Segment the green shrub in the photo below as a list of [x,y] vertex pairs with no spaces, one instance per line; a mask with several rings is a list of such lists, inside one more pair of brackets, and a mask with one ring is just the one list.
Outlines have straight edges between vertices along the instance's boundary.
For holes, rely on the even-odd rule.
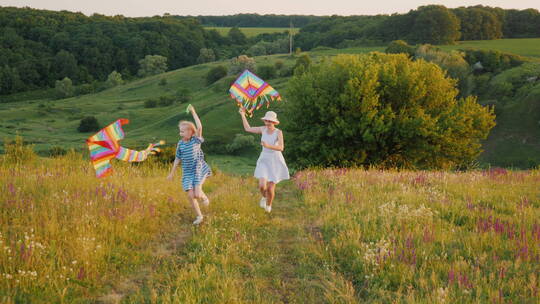
[[414,56],[415,52],[415,48],[406,43],[405,41],[401,40],[395,40],[390,43],[387,47],[385,51],[386,53],[391,54],[398,54],[403,53],[409,56],[410,57]]
[[160,86],[166,86],[168,82],[166,78],[161,78],[158,84]]
[[173,96],[160,96],[159,100],[157,103],[158,106],[160,107],[164,107],[172,105],[175,101],[177,99]]
[[87,132],[98,131],[100,128],[98,121],[94,116],[88,116],[82,119],[81,120],[79,126],[77,130],[82,133]]
[[149,99],[144,102],[144,108],[155,108],[157,105],[157,101],[154,99]]
[[192,99],[191,92],[189,89],[185,88],[180,88],[182,89],[178,89],[176,93],[177,100],[181,103],[186,103],[190,101]]
[[209,70],[206,76],[206,81],[207,85],[213,84],[213,83],[226,76],[228,71],[226,67],[222,65],[219,65]]
[[265,79],[266,80],[275,78],[277,74],[275,67],[271,65],[263,65],[257,68],[257,75],[263,79]]
[[229,153],[233,154],[237,154],[242,152],[253,151],[257,146],[254,136],[250,135],[236,134],[236,135],[231,144],[226,145],[226,151]]

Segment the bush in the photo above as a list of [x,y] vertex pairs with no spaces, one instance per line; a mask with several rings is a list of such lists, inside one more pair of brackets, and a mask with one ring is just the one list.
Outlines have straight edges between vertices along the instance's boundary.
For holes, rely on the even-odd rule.
[[391,54],[398,54],[402,53],[406,54],[410,57],[414,56],[415,52],[415,48],[407,44],[405,41],[401,40],[395,40],[390,43],[387,47],[385,51],[386,53]]
[[213,84],[213,83],[227,75],[227,69],[224,65],[219,65],[209,70],[206,76],[206,81],[207,85]]
[[88,116],[82,119],[81,120],[79,126],[77,129],[80,133],[96,131],[100,130],[100,127],[97,119],[93,116]]
[[191,96],[191,92],[189,89],[185,88],[180,88],[182,89],[178,89],[176,93],[177,100],[181,103],[186,103],[190,101],[192,97]]
[[160,86],[166,86],[168,82],[166,78],[161,78],[158,84]]
[[155,108],[157,105],[157,100],[153,99],[149,99],[144,102],[144,108]]
[[288,85],[288,101],[285,105],[285,118],[281,121],[291,143],[285,151],[292,163],[299,167],[318,166],[365,166],[374,165],[388,167],[429,168],[447,168],[458,167],[471,163],[480,152],[480,140],[485,139],[494,124],[494,116],[491,110],[480,106],[472,96],[458,100],[455,81],[445,76],[444,71],[436,65],[423,61],[412,61],[404,54],[394,55],[373,53],[364,55],[341,55],[312,67],[303,74],[295,74]]
[[230,63],[229,74],[232,75],[237,75],[241,73],[245,70],[255,71],[255,60],[245,55],[240,55],[240,56],[233,58]]
[[21,136],[17,135],[13,141],[9,139],[4,139],[4,148],[5,154],[3,158],[4,161],[9,164],[23,164],[27,162],[32,161],[36,159],[36,155],[33,148],[33,145],[29,145],[25,144]]
[[161,96],[158,101],[157,104],[159,107],[164,107],[172,105],[175,101],[177,99],[173,96]]
[[265,79],[266,80],[275,78],[277,74],[275,67],[271,65],[264,65],[257,68],[257,75],[263,79]]
[[229,153],[234,154],[238,154],[242,152],[252,151],[257,148],[257,144],[255,140],[254,136],[250,135],[236,134],[236,135],[231,144],[226,145],[226,151]]
[[83,84],[77,87],[76,94],[79,95],[84,95],[94,93],[94,86],[91,84],[85,83],[87,84]]

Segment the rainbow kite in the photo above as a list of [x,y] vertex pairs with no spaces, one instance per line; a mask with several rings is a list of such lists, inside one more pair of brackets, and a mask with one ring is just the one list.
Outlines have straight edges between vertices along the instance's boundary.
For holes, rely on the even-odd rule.
[[232,85],[229,91],[231,97],[237,101],[238,106],[243,107],[249,115],[252,115],[253,111],[259,109],[265,102],[267,106],[269,106],[270,101],[276,100],[281,101],[281,96],[277,91],[266,82],[248,70],[245,70]]
[[140,162],[145,160],[149,154],[153,154],[160,149],[154,147],[164,144],[162,140],[160,143],[150,144],[144,151],[137,151],[128,149],[120,146],[118,142],[119,141],[124,138],[124,132],[121,126],[129,123],[129,120],[125,119],[120,119],[104,128],[100,131],[86,140],[90,153],[90,157],[96,172],[96,176],[99,178],[107,176],[113,171],[109,160],[115,158],[129,162]]

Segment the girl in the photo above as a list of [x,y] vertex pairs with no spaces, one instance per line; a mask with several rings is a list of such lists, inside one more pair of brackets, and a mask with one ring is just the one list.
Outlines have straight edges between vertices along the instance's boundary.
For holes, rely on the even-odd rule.
[[186,121],[179,121],[179,133],[182,138],[178,143],[176,153],[176,157],[168,179],[172,180],[178,164],[182,161],[182,184],[183,190],[187,192],[189,200],[198,216],[192,224],[197,225],[203,221],[203,216],[200,210],[197,199],[202,199],[202,203],[207,207],[210,201],[201,188],[206,178],[211,175],[210,169],[204,159],[204,155],[200,144],[204,142],[202,135],[202,124],[194,109],[191,105],[187,108],[191,112],[196,124],[196,127],[192,122]]
[[264,208],[267,212],[271,212],[272,205],[275,195],[275,188],[276,184],[283,180],[289,179],[289,172],[283,156],[281,152],[284,150],[284,145],[283,136],[281,131],[274,126],[279,124],[276,113],[272,111],[268,111],[262,119],[265,125],[264,127],[250,127],[245,115],[245,109],[241,108],[239,112],[241,116],[245,131],[257,134],[262,134],[261,143],[263,148],[257,163],[254,176],[259,179],[259,188],[262,195],[260,202],[260,207]]

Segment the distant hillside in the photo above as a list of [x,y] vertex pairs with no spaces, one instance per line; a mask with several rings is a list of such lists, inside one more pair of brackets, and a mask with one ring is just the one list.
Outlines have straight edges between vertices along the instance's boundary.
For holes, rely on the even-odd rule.
[[279,15],[269,14],[265,15],[253,14],[235,14],[237,15],[217,16],[175,16],[178,18],[196,18],[203,26],[228,27],[289,27],[291,24],[295,27],[303,27],[310,23],[322,20],[329,17],[324,16],[302,15]]
[[[250,172],[246,165],[254,163],[257,153],[256,149],[235,156],[227,152],[225,146],[231,143],[236,134],[244,134],[237,112],[237,107],[227,92],[230,82],[234,80],[234,76],[228,76],[208,86],[205,79],[208,70],[218,65],[229,65],[227,60],[188,67],[141,79],[97,93],[59,100],[51,100],[45,91],[28,92],[23,95],[13,95],[16,102],[0,103],[0,140],[20,134],[43,155],[47,155],[52,147],[74,148],[86,152],[85,139],[92,133],[78,133],[77,128],[81,118],[89,115],[97,117],[102,126],[122,117],[130,119],[131,123],[125,127],[127,134],[124,145],[128,147],[141,148],[147,143],[159,139],[165,139],[171,148],[178,140],[177,124],[180,119],[190,119],[184,112],[187,102],[152,108],[144,108],[147,100],[158,100],[162,96],[174,96],[183,89],[189,89],[192,97],[190,101],[200,113],[205,129],[205,151],[222,166],[227,166],[233,171]],[[531,89],[524,92],[507,91],[504,104],[500,104],[497,125],[484,145],[485,152],[480,159],[482,163],[497,166],[508,166],[529,167],[540,163],[540,85],[533,83]],[[382,47],[338,49],[322,48],[309,53],[314,63],[325,57],[343,53],[363,53],[373,51],[385,51]],[[286,55],[256,56],[257,66],[269,66],[281,60],[283,67],[280,73],[287,74],[295,63],[296,58]],[[286,98],[288,76],[266,79]],[[509,70],[508,74],[502,74],[503,82],[519,81],[522,74]],[[258,118],[265,112],[261,109],[252,120],[254,125],[259,123]],[[274,103],[272,109],[280,112],[280,104]],[[512,41],[507,41],[506,45],[513,45]],[[498,83],[494,81],[493,86],[498,88]],[[484,104],[490,100],[479,100]],[[517,82],[513,86],[518,87]]]

